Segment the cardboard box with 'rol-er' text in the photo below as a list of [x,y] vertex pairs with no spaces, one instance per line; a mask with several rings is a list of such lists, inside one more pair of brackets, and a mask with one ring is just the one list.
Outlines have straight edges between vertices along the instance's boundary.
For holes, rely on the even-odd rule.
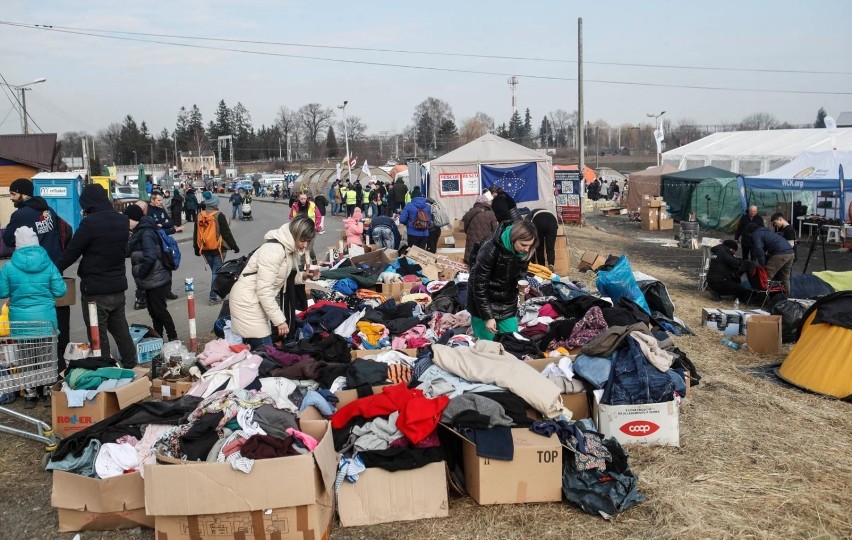
[[86,400],[82,407],[69,407],[67,397],[61,389],[62,383],[56,383],[51,389],[52,426],[55,433],[62,437],[66,437],[78,431],[85,429],[125,408],[150,396],[151,380],[146,376],[141,376],[129,383],[113,390],[100,391],[93,400]]

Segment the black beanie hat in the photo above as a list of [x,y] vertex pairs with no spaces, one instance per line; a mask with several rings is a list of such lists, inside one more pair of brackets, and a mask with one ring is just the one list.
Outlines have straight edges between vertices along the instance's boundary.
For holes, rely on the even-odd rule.
[[10,193],[15,193],[32,197],[34,193],[34,187],[32,181],[28,179],[24,178],[18,178],[12,182],[9,188]]
[[135,204],[131,204],[124,210],[124,214],[131,220],[136,221],[140,221],[144,215],[144,213],[141,207]]
[[734,251],[738,250],[739,246],[736,241],[728,239],[728,240],[723,241],[723,245],[729,249],[734,250]]

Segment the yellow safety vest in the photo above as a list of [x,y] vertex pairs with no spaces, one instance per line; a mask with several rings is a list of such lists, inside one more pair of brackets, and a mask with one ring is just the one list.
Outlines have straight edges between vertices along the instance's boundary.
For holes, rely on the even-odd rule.
[[357,203],[357,194],[355,190],[351,189],[346,192],[345,196],[347,205],[356,205]]

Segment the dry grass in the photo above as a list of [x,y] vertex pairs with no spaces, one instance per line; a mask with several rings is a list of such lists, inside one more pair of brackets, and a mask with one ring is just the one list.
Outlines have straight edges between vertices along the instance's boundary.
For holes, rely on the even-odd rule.
[[[450,518],[334,530],[333,539],[422,538],[733,538],[852,538],[852,466],[849,458],[852,448],[850,405],[781,386],[743,372],[740,368],[778,362],[784,358],[731,350],[721,345],[719,333],[699,327],[701,306],[720,306],[696,290],[700,252],[661,247],[632,240],[628,229],[624,235],[613,235],[587,227],[570,231],[571,259],[577,262],[584,250],[627,254],[635,268],[664,281],[676,304],[676,314],[695,330],[696,336],[675,338],[676,344],[689,355],[704,378],[681,413],[681,448],[631,448],[631,463],[647,501],[608,522],[563,504],[516,505],[480,507],[468,498],[451,499]],[[579,274],[570,277],[592,284],[592,277]]]

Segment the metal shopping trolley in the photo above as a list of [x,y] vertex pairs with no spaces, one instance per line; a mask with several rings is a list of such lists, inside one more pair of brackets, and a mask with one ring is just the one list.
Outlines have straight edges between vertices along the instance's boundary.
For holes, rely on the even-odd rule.
[[[57,379],[57,332],[52,322],[46,321],[17,322],[0,323],[0,394],[41,386],[53,384]],[[33,425],[36,431],[26,431],[0,423],[0,432],[19,436],[45,444],[46,453],[55,450],[58,440],[50,426],[37,419],[0,405],[0,413],[25,423]]]

